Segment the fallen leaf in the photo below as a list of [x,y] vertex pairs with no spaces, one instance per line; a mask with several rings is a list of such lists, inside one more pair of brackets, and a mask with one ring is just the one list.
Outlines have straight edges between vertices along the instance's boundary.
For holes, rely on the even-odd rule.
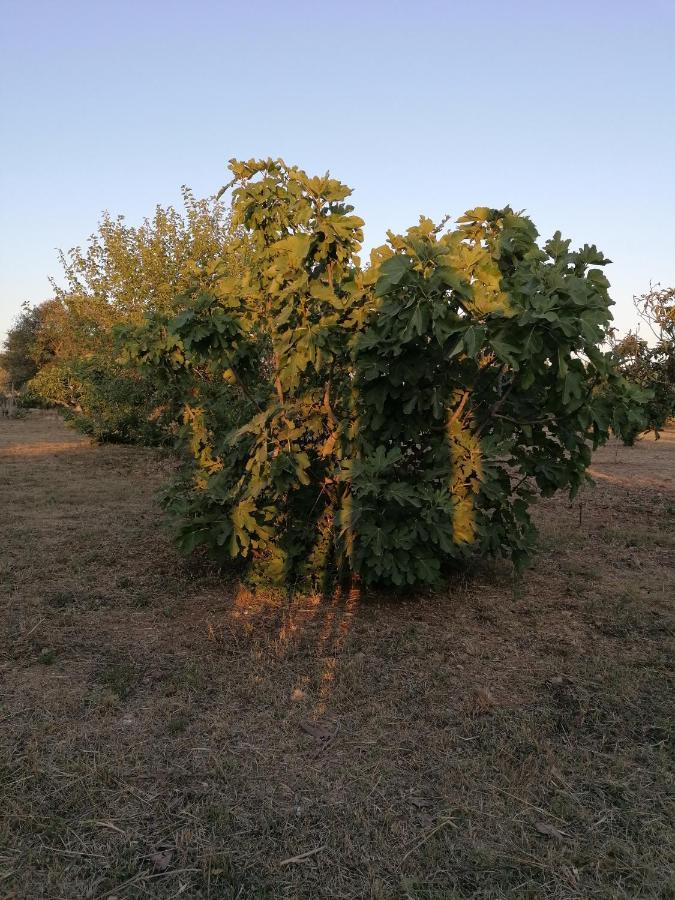
[[304,691],[298,688],[297,688],[292,691],[291,698],[294,701],[300,701],[305,699],[306,695]]
[[486,712],[495,706],[495,699],[488,687],[479,687],[474,693],[474,708],[479,711]]
[[327,740],[331,738],[335,735],[335,729],[330,729],[318,723],[304,721],[300,723],[301,729],[308,734],[318,740]]
[[549,684],[553,686],[559,687],[565,685],[573,685],[573,679],[566,675],[559,675],[549,678]]
[[433,806],[433,800],[428,798],[416,797],[411,797],[410,802],[416,807],[421,809],[424,808],[429,808]]
[[150,855],[150,859],[156,871],[162,872],[167,870],[171,863],[173,856],[173,850],[159,850],[151,854]]
[[567,835],[563,832],[548,823],[539,821],[535,823],[535,827],[538,832],[543,835],[554,838],[557,840],[562,840]]

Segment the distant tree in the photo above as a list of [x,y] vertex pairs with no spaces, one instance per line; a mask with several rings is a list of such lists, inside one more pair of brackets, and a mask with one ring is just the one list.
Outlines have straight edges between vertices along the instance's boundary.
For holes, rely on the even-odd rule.
[[[55,298],[44,305],[39,324],[31,338],[34,353],[41,361],[30,370],[30,388],[37,400],[55,403],[73,411],[77,426],[99,439],[150,442],[160,440],[175,417],[172,391],[166,385],[158,386],[148,370],[142,372],[119,361],[115,335],[117,327],[140,325],[147,315],[170,316],[181,310],[179,297],[193,281],[196,272],[215,260],[224,260],[233,272],[238,262],[227,249],[232,246],[232,231],[226,207],[212,198],[197,199],[187,187],[182,188],[183,209],[157,206],[153,215],[136,227],[128,225],[123,217],[104,213],[97,229],[84,248],[76,247],[59,255],[63,271],[61,280],[51,279]],[[244,244],[238,242],[239,254]]]
[[633,443],[639,432],[651,430],[657,434],[675,414],[675,288],[662,289],[657,285],[635,299],[635,306],[641,318],[647,325],[657,343],[651,343],[636,332],[631,332],[619,339],[613,336],[612,346],[619,370],[631,382],[648,392],[649,398],[643,406],[644,421],[642,427],[633,429],[625,433],[624,438],[627,443]]
[[105,211],[95,233],[90,236],[86,248],[76,247],[58,254],[63,269],[62,281],[51,279],[57,304],[52,308],[46,325],[47,333],[56,334],[61,344],[58,355],[83,357],[100,351],[109,352],[114,343],[113,328],[119,324],[141,323],[147,312],[168,312],[176,310],[176,298],[186,289],[195,269],[225,255],[231,234],[230,222],[225,207],[212,199],[196,199],[188,187],[182,187],[184,211],[157,206],[152,218],[147,218],[137,227],[127,225],[123,216],[113,217]]
[[649,291],[635,298],[634,302],[637,310],[642,319],[647,323],[650,329],[659,342],[675,342],[675,287],[663,288],[658,285],[650,285]]
[[0,353],[0,365],[4,371],[7,382],[19,389],[35,375],[41,366],[48,362],[49,352],[46,346],[40,346],[37,339],[41,328],[45,312],[45,305],[32,306],[24,302],[21,311],[10,328]]

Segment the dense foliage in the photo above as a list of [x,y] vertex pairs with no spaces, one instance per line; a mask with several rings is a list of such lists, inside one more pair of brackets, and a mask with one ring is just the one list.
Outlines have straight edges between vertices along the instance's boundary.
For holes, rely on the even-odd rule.
[[[116,327],[141,324],[147,314],[173,315],[178,311],[177,300],[200,268],[214,260],[227,260],[233,271],[237,262],[227,253],[232,238],[229,218],[223,204],[195,198],[187,188],[183,189],[184,210],[157,207],[153,216],[137,227],[127,225],[122,217],[113,218],[106,213],[84,249],[77,247],[59,255],[63,270],[61,282],[53,281],[54,298],[25,313],[26,324],[35,323],[27,342],[21,344],[30,365],[22,381],[27,382],[24,402],[59,405],[79,429],[101,440],[152,443],[173,440],[180,399],[166,381],[158,382],[149,368],[142,370],[121,363],[115,336]],[[10,348],[27,328],[22,324],[21,332],[10,331]]]
[[634,333],[630,333],[614,343],[613,348],[617,366],[627,380],[641,387],[648,394],[642,407],[643,417],[633,428],[623,433],[625,443],[632,444],[641,432],[648,430],[654,431],[658,437],[660,431],[675,414],[675,355],[672,342],[660,342],[654,346]]
[[180,540],[185,551],[205,543],[216,556],[245,560],[266,577],[289,579],[342,567],[370,582],[401,584],[435,583],[444,569],[474,554],[505,554],[522,564],[532,547],[533,529],[527,509],[535,494],[581,487],[591,452],[613,429],[620,433],[639,426],[638,391],[617,373],[611,353],[601,352],[611,318],[604,256],[592,245],[574,252],[558,233],[541,248],[533,222],[509,209],[474,208],[450,230],[423,218],[404,235],[389,234],[388,244],[372,252],[368,267],[359,258],[363,224],[346,201],[351,190],[330,177],[313,178],[279,160],[232,162],[233,224],[246,243],[246,266],[234,275],[226,263],[203,266],[180,301],[183,311],[169,322],[155,317],[143,328],[126,332],[128,356],[179,388],[185,400],[183,424],[192,459],[169,495],[168,506],[180,522]]
[[39,345],[38,337],[44,317],[43,307],[34,307],[24,304],[20,313],[9,330],[0,355],[0,365],[3,374],[2,381],[4,387],[19,389],[25,385],[50,358]]
[[640,336],[638,332],[632,332],[619,339],[614,339],[612,345],[618,368],[627,379],[647,392],[647,397],[643,407],[643,423],[624,433],[624,440],[631,444],[643,429],[653,430],[657,436],[668,420],[675,416],[675,288],[666,289],[654,288],[634,301],[639,315],[650,331],[651,342]]

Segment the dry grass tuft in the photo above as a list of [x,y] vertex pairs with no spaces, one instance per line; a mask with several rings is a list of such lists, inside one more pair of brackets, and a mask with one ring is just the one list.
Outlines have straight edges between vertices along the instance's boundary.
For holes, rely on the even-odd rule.
[[154,495],[173,463],[167,454],[121,447],[90,447],[53,418],[37,415],[0,424],[0,494],[2,501],[0,672],[0,897],[401,898],[626,898],[671,896],[673,863],[672,774],[672,645],[675,544],[673,537],[675,429],[659,441],[601,451],[595,461],[597,485],[571,507],[563,497],[541,504],[542,549],[535,567],[516,583],[505,565],[487,565],[473,578],[457,578],[444,593],[402,599],[354,594],[286,599],[242,590],[179,560],[166,537]]

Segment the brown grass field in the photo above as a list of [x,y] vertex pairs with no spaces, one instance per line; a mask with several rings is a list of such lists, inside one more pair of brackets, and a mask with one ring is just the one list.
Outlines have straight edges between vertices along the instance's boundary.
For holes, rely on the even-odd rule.
[[541,549],[533,567],[515,581],[506,563],[483,565],[475,575],[455,578],[444,592],[411,597],[344,595],[295,599],[252,594],[197,563],[182,561],[171,545],[155,495],[175,465],[167,453],[115,446],[92,447],[51,414],[32,414],[24,420],[0,422],[0,755],[0,898],[435,898],[672,898],[675,849],[672,795],[672,643],[675,588],[675,429],[630,448],[607,446],[594,459],[596,485],[571,504],[564,496],[538,504]]

